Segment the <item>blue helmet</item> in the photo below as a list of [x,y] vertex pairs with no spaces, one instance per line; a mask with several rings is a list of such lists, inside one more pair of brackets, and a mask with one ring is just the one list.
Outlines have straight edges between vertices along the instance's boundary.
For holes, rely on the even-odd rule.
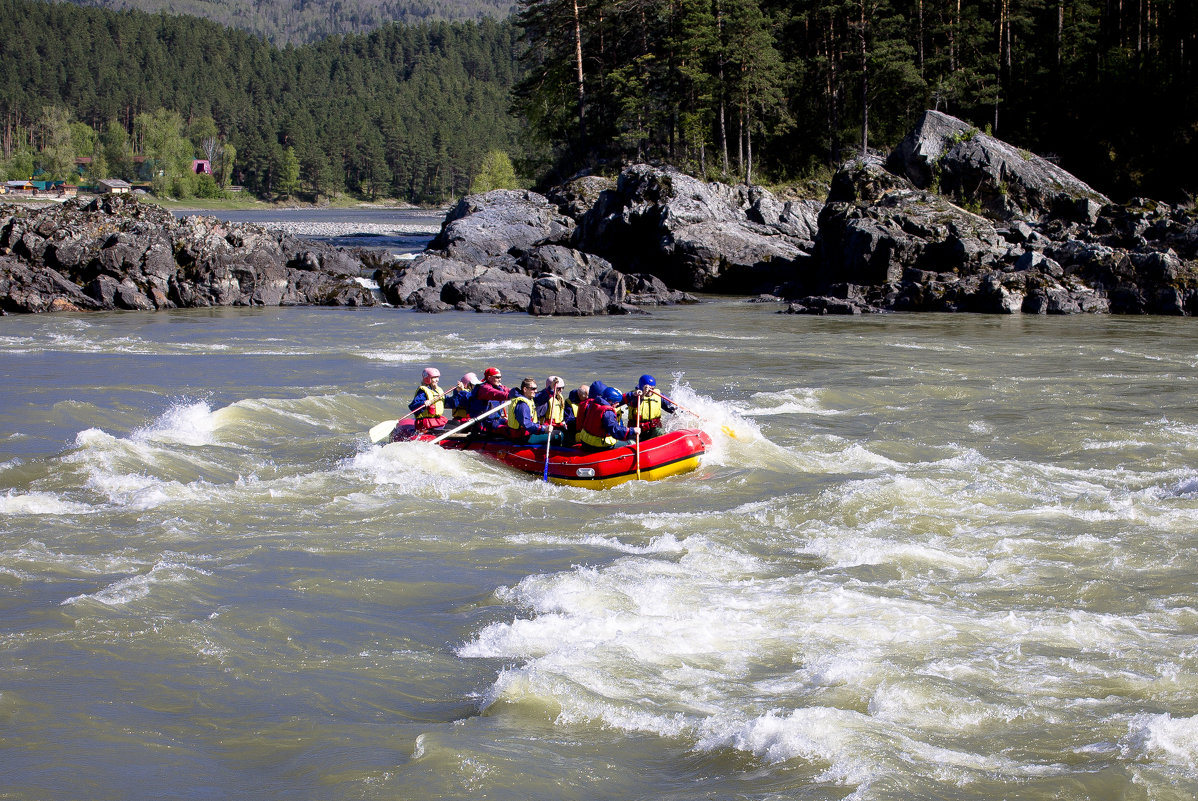
[[604,391],[607,387],[602,381],[596,380],[590,385],[589,390],[588,397],[596,399],[602,399]]
[[617,389],[613,387],[606,387],[603,392],[603,397],[605,401],[614,406],[623,403],[623,394]]
[[643,387],[647,386],[652,387],[656,387],[656,383],[655,379],[652,375],[646,374],[640,377],[638,384],[639,387]]

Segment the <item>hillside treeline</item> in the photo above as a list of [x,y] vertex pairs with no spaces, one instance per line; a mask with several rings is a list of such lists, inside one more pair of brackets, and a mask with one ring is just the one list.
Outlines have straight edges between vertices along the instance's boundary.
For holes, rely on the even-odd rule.
[[266,3],[259,0],[64,0],[76,4],[118,10],[129,10],[201,17],[226,26],[251,32],[277,45],[312,43],[332,35],[364,33],[395,22],[413,24],[435,21],[479,20],[485,18],[503,19],[510,15],[514,5],[513,0],[270,0]]
[[[3,125],[2,156],[44,169],[67,117],[73,129],[58,151],[74,145],[74,156],[146,155],[147,145],[193,131],[194,156],[206,156],[202,143],[209,140],[215,160],[232,154],[232,163],[224,165],[230,180],[262,195],[277,195],[281,184],[297,180],[301,191],[327,195],[348,191],[372,197],[391,196],[418,202],[443,202],[466,191],[489,150],[517,153],[518,124],[508,111],[510,87],[516,79],[518,40],[511,23],[492,21],[387,26],[366,35],[334,36],[308,46],[277,48],[252,35],[194,18],[105,10],[31,0],[0,0],[0,119]],[[144,164],[108,156],[105,167],[116,177],[149,179]]]
[[[64,162],[63,125],[76,155],[98,155],[97,168],[134,170],[130,155],[155,147],[174,156],[150,158],[151,166],[182,160],[185,137],[197,157],[212,154],[217,176],[262,194],[350,192],[438,203],[466,191],[488,153],[510,155],[526,178],[560,179],[584,167],[609,169],[637,159],[670,163],[712,179],[786,181],[820,172],[867,146],[884,150],[894,145],[926,107],[942,109],[1029,151],[1047,155],[1113,198],[1145,195],[1177,201],[1198,190],[1198,3],[1187,0],[523,0],[516,20],[386,26],[366,34],[336,35],[305,46],[276,47],[252,35],[194,18],[119,12],[31,0],[0,0],[0,106],[3,158],[21,168]],[[254,4],[265,10],[293,0]]]
[[707,175],[793,177],[837,161],[863,147],[892,147],[926,107],[947,111],[1031,151],[1056,156],[1062,165],[1113,196],[1143,194],[1177,199],[1183,190],[1198,191],[1198,3],[1187,0],[524,0],[520,16],[530,48],[518,102],[542,141],[555,146],[560,174],[587,163],[649,158],[680,164]]

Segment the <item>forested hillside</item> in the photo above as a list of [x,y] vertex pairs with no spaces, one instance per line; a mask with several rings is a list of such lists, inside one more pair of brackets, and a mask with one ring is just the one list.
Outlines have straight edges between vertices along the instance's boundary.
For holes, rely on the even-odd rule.
[[394,22],[413,24],[435,21],[480,20],[486,18],[503,19],[510,15],[514,7],[514,0],[62,0],[80,5],[118,10],[131,10],[201,17],[223,25],[251,32],[279,45],[311,43],[332,35],[365,33]]
[[[93,156],[91,171],[156,178],[200,154],[218,166],[215,183],[238,182],[263,195],[349,192],[438,203],[467,190],[489,153],[488,172],[506,175],[509,156],[527,178],[561,179],[583,168],[611,169],[637,159],[668,163],[712,179],[784,181],[825,171],[862,148],[890,149],[926,108],[942,109],[1029,151],[1048,156],[1113,198],[1143,195],[1181,202],[1198,190],[1198,1],[1164,0],[522,0],[517,20],[398,25],[281,49],[247,33],[190,17],[112,11],[33,0],[0,0],[0,114],[3,120],[3,169],[13,175],[65,173],[76,156]],[[180,179],[175,193],[214,189]]]
[[796,176],[870,146],[891,147],[926,107],[947,111],[1030,151],[1058,156],[1061,165],[1115,196],[1143,194],[1180,200],[1183,190],[1198,191],[1198,3],[1193,0],[635,0],[524,0],[521,15],[531,49],[526,80],[519,89],[520,104],[543,141],[556,145],[561,175],[593,161],[654,158],[714,176]]
[[[262,194],[357,192],[370,197],[393,196],[420,202],[443,202],[466,190],[489,150],[519,153],[517,121],[508,113],[508,91],[516,77],[517,39],[510,23],[493,21],[388,26],[366,35],[329,38],[305,47],[279,49],[251,35],[193,18],[110,11],[26,0],[0,0],[0,117],[3,121],[3,164],[12,177],[27,178],[35,167],[60,178],[77,156],[94,157],[93,172],[146,179],[199,155],[209,155],[233,182]],[[133,155],[149,156],[157,166],[148,177]],[[188,195],[189,186],[181,182],[172,193]]]

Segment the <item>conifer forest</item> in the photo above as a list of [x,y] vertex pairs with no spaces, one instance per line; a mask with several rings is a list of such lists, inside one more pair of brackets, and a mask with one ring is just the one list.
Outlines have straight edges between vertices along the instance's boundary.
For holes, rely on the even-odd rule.
[[[265,197],[341,194],[442,204],[468,191],[486,159],[505,154],[524,183],[552,183],[586,169],[609,172],[635,160],[669,164],[713,180],[782,183],[822,176],[864,149],[888,151],[926,108],[939,108],[1028,151],[1047,156],[1116,200],[1142,195],[1177,202],[1192,201],[1198,185],[1198,4],[1187,0],[522,0],[512,16],[496,19],[494,5],[445,15],[391,12],[341,27],[301,45],[223,20],[29,0],[0,0],[0,170],[8,177],[85,175],[165,182],[156,189],[179,195],[212,193],[234,183]],[[213,176],[176,175],[192,157],[210,159]]]

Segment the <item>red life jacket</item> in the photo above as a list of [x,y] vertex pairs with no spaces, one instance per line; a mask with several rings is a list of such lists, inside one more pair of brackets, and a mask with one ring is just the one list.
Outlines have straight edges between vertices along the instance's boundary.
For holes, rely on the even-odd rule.
[[579,412],[578,439],[585,444],[595,448],[610,447],[618,440],[606,433],[603,427],[603,418],[606,412],[615,410],[600,399],[588,398],[581,406]]

